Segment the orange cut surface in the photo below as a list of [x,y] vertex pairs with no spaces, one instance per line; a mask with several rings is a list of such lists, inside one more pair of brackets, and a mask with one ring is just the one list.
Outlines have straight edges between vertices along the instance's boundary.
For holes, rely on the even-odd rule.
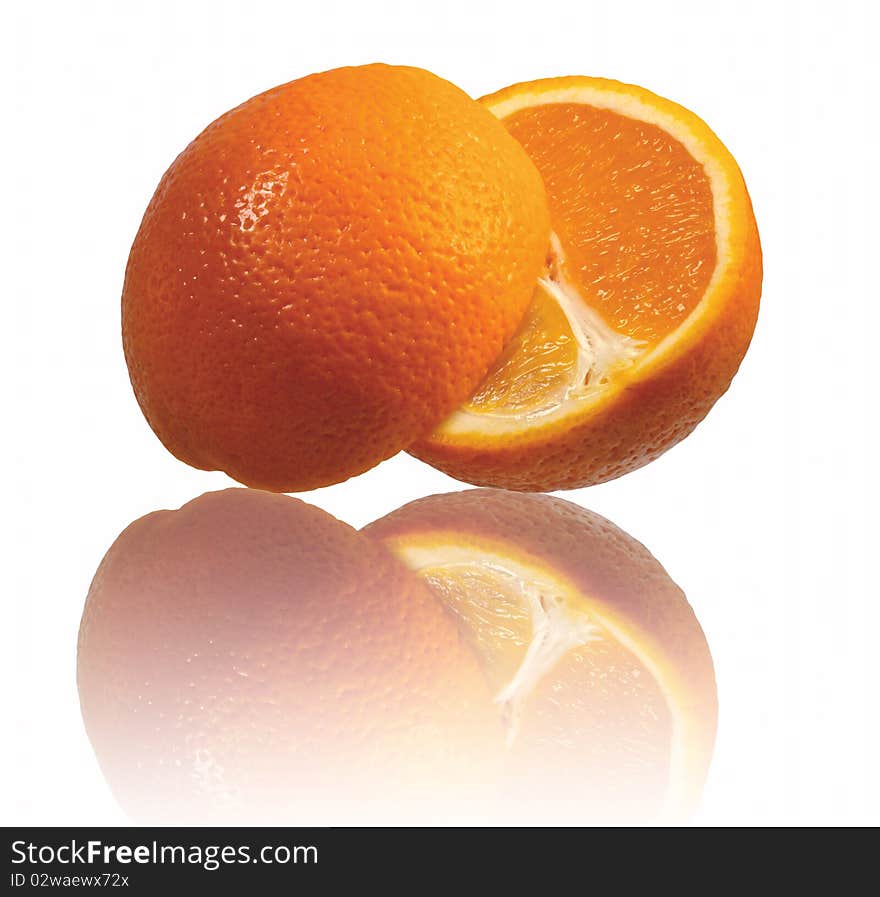
[[515,338],[510,341],[488,377],[464,407],[474,411],[487,410],[527,413],[542,404],[558,403],[564,400],[579,359],[578,346],[561,306],[543,286],[539,285]]
[[565,268],[582,301],[598,312],[614,331],[651,345],[670,332],[691,313],[705,293],[715,267],[716,251],[712,189],[706,172],[678,140],[658,126],[590,106],[568,103],[525,108],[504,121],[509,131],[522,144],[544,178],[550,202],[552,224],[565,258]]

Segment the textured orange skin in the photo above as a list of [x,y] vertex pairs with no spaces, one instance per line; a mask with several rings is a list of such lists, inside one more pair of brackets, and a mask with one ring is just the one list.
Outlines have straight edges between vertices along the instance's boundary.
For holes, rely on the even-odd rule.
[[285,496],[237,489],[202,496],[178,510],[155,512],[129,525],[109,550],[91,584],[78,638],[78,684],[84,722],[104,773],[123,807],[138,820],[155,822],[296,821],[367,819],[387,803],[429,817],[438,799],[460,800],[460,813],[490,779],[487,750],[501,751],[501,732],[483,676],[448,615],[429,591],[383,548],[317,508]]
[[173,455],[196,467],[222,470],[245,484],[275,491],[299,491],[338,482],[364,471],[413,443],[470,395],[514,331],[527,306],[547,248],[549,220],[542,180],[523,150],[491,113],[448,82],[420,69],[373,65],[324,72],[283,85],[250,100],[213,122],[176,159],[157,187],[130,252],[122,298],[123,343],[134,391],[150,425]]
[[692,808],[701,791],[712,758],[717,720],[717,697],[713,665],[704,634],[682,591],[644,545],[600,515],[564,500],[545,495],[527,495],[493,489],[476,489],[418,499],[364,528],[365,533],[384,542],[393,551],[396,545],[446,533],[456,545],[491,546],[494,551],[525,557],[558,572],[574,584],[597,607],[620,622],[639,644],[651,646],[675,673],[678,703],[691,720],[688,736],[690,754],[688,787],[685,792],[685,810]]
[[[672,109],[700,129],[705,139],[713,141],[735,191],[731,222],[731,244],[737,260],[717,291],[717,301],[692,334],[660,359],[642,369],[599,402],[563,420],[503,438],[457,439],[438,432],[412,446],[410,453],[455,478],[472,484],[526,491],[550,491],[583,487],[609,481],[647,464],[689,435],[729,386],[749,346],[759,310],[762,278],[762,257],[758,231],[746,185],[733,158],[704,123],[692,113],[642,89],[605,81],[615,89],[652,97],[658,106]],[[515,85],[480,101],[492,105],[522,89],[551,89],[599,79],[559,78],[525,85]]]

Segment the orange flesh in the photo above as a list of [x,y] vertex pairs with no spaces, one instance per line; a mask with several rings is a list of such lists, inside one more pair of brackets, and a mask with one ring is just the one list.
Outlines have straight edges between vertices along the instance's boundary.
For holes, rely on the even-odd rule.
[[577,346],[564,313],[557,303],[539,286],[515,337],[509,341],[502,354],[479,389],[466,404],[464,408],[478,411],[502,408],[509,412],[517,413],[531,410],[538,406],[552,406],[564,401],[569,386],[570,374],[577,361]]
[[[598,627],[587,644],[571,648],[542,676],[528,700],[530,737],[537,739],[544,750],[551,744],[569,747],[583,755],[583,751],[600,752],[610,746],[619,751],[622,745],[640,749],[643,754],[660,754],[668,769],[668,750],[672,734],[672,720],[666,699],[656,679],[635,654]],[[497,574],[478,569],[453,571],[433,570],[424,578],[458,622],[463,636],[476,653],[493,692],[497,692],[513,678],[534,635],[528,609]]]
[[[591,743],[594,749],[613,746],[618,752],[623,747],[640,747],[643,754],[666,753],[672,740],[673,720],[666,699],[655,677],[631,651],[603,632],[594,642],[569,652],[537,688],[534,697],[535,712],[545,739],[553,739],[554,728],[558,731],[555,740],[563,742],[563,715],[579,723],[568,727],[567,738],[585,750]],[[577,714],[569,714],[574,707]]]
[[612,815],[615,808],[624,818],[629,813],[637,814],[661,801],[668,787],[674,724],[670,710],[656,680],[628,650],[614,640],[604,638],[568,653],[538,686],[527,709],[522,738],[512,746],[517,759],[532,769],[536,762],[549,769],[546,777],[565,783],[570,799],[581,801],[585,818],[591,818],[591,806]]
[[579,288],[584,299],[615,331],[652,345],[677,327],[698,304],[709,283],[717,260],[712,188],[704,170],[680,143],[656,126],[582,104],[553,104],[519,111],[504,120],[507,129],[522,144],[543,177],[548,192],[552,225],[566,257],[565,273]]

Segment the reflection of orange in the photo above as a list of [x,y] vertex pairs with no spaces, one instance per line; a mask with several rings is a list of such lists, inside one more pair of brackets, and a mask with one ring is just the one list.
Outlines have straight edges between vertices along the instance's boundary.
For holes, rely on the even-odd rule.
[[480,389],[431,436],[415,445],[412,453],[456,477],[474,483],[526,490],[570,488],[609,480],[649,462],[688,434],[727,388],[747,348],[755,324],[761,287],[761,250],[749,197],[736,162],[709,128],[692,113],[641,88],[595,78],[559,78],[513,86],[483,100],[522,144],[542,175],[549,195],[553,232],[548,267],[540,281],[530,313]]
[[555,823],[660,821],[680,818],[696,802],[711,755],[716,713],[712,664],[703,635],[682,593],[642,545],[597,515],[558,499],[486,490],[436,496],[413,503],[357,532],[321,511],[289,497],[242,489],[204,495],[175,512],[155,512],[129,526],[111,547],[94,578],[81,621],[77,679],[85,724],[105,775],[123,806],[139,821],[158,823],[518,822]]
[[337,482],[368,469],[427,433],[474,390],[520,322],[546,254],[549,225],[545,191],[533,163],[495,117],[452,85],[420,69],[372,65],[313,75],[263,93],[216,120],[183,151],[163,178],[145,214],[129,258],[123,294],[123,340],[132,383],[146,417],[162,441],[179,458],[197,467],[223,470],[248,485],[282,491],[298,491]]
[[711,755],[715,731],[716,699],[712,663],[702,631],[681,591],[642,545],[600,516],[558,499],[482,489],[418,500],[367,527],[366,533],[382,541],[432,586],[461,625],[463,633],[480,658],[507,732],[508,789],[539,820],[543,811],[551,821],[578,821],[675,817],[692,806],[700,792]]
[[435,598],[385,549],[320,510],[290,498],[245,490],[207,494],[176,511],[153,513],[129,526],[109,550],[93,580],[82,621],[78,652],[78,681],[85,724],[103,769],[121,802],[135,817],[145,821],[365,821],[390,808],[403,817],[442,821],[449,811],[466,815],[490,781],[502,735],[499,720],[486,714],[490,696],[476,660]]

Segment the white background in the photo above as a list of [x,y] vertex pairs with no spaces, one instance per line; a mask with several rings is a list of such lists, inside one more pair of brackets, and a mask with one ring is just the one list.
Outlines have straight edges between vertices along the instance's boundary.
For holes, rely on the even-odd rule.
[[[608,517],[647,545],[687,593],[707,634],[717,668],[721,716],[715,761],[696,822],[711,824],[878,823],[878,651],[880,608],[877,580],[877,364],[878,316],[876,49],[865,3],[554,2],[538,4],[458,2],[154,3],[30,3],[4,14],[2,49],[2,353],[3,586],[0,649],[2,705],[0,820],[3,824],[124,823],[103,781],[80,722],[74,676],[76,631],[90,578],[107,547],[131,519],[230,484],[225,476],[188,469],[164,450],[143,420],[129,386],[120,344],[119,297],[128,249],[154,185],[176,154],[208,121],[257,92],[316,70],[374,61],[414,64],[437,72],[477,96],[516,81],[561,74],[592,74],[638,83],[689,106],[709,122],[740,162],[752,195],[765,253],[764,300],[753,345],[732,388],[694,435],[652,465],[610,484],[564,495]],[[353,481],[306,496],[351,524],[361,525],[416,497],[462,486],[405,455]]]

